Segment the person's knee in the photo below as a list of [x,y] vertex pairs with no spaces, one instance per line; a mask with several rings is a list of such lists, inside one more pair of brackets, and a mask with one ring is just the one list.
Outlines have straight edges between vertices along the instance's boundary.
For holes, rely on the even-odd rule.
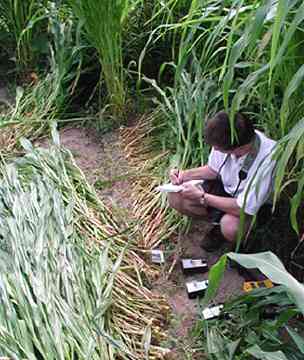
[[238,218],[232,215],[229,215],[227,214],[223,216],[221,220],[221,231],[226,240],[232,242],[236,241],[238,232],[239,220]]
[[202,217],[206,216],[206,211],[201,205],[200,207],[196,206],[195,205],[178,194],[177,194],[171,193],[173,194],[168,194],[168,200],[169,206],[179,212],[180,214],[192,217]]
[[201,205],[194,202],[190,200],[184,198],[179,194],[173,193],[169,193],[168,196],[168,200],[169,206],[179,212],[180,214],[195,218],[206,218],[208,214],[206,208]]

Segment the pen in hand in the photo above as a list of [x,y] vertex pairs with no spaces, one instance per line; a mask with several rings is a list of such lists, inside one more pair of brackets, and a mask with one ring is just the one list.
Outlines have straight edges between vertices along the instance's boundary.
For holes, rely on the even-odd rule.
[[182,171],[178,169],[177,170],[177,176],[178,184],[182,184],[183,180],[182,182]]
[[175,168],[173,169],[172,169],[170,173],[170,177],[171,183],[175,185],[179,185],[183,182],[182,177],[182,171],[176,168]]

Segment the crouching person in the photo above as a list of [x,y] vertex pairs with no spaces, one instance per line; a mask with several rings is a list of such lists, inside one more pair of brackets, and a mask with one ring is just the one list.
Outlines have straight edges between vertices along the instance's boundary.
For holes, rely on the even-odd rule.
[[[182,214],[198,218],[206,218],[213,222],[218,223],[224,239],[232,243],[236,241],[240,223],[240,215],[243,207],[245,214],[245,229],[249,226],[252,216],[256,215],[263,205],[270,202],[273,190],[274,162],[271,158],[276,142],[265,136],[262,132],[255,130],[250,120],[244,114],[236,113],[234,121],[234,134],[232,138],[228,113],[220,112],[206,122],[204,141],[212,147],[207,164],[203,166],[187,170],[174,169],[170,171],[170,181],[176,185],[184,184],[181,192],[168,194],[169,205]],[[201,244],[208,252],[217,249],[221,244],[220,238],[210,237]],[[204,180],[201,185],[194,185],[188,182],[192,180]]]

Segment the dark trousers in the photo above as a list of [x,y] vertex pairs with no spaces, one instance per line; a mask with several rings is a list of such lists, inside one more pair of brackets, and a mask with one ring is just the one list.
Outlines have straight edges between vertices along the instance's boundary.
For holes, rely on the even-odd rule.
[[[203,189],[206,193],[209,193],[218,196],[231,198],[232,196],[226,192],[223,185],[221,180],[220,179],[217,179],[213,180],[205,180],[203,184],[201,185]],[[224,211],[209,206],[207,209],[210,221],[218,224],[225,213]]]
[[[232,195],[228,194],[225,190],[222,182],[219,178],[214,180],[205,180],[203,184],[201,185],[203,189],[206,193],[209,193],[217,196],[226,197],[232,198]],[[263,204],[259,210],[257,218],[257,222],[258,226],[265,224],[272,216],[272,204]],[[219,223],[225,212],[218,209],[212,207],[208,207],[207,209],[211,222]]]

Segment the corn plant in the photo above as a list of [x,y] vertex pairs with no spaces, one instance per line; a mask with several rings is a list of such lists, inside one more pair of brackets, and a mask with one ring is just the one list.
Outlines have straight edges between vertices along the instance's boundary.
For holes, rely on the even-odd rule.
[[[230,358],[243,359],[257,358],[272,359],[302,359],[304,351],[303,342],[300,336],[295,330],[288,327],[288,321],[300,314],[304,314],[303,300],[304,296],[304,286],[289,274],[279,259],[271,252],[254,254],[243,254],[229,253],[223,256],[212,268],[209,273],[209,286],[202,304],[203,308],[213,298],[217,290],[225,269],[227,257],[248,269],[257,268],[275,283],[282,286],[276,288],[259,290],[251,294],[242,296],[225,305],[224,311],[229,315],[227,319],[208,323],[204,320],[201,324],[204,328],[208,343],[208,349],[212,359],[226,359]],[[287,345],[280,338],[280,332],[282,328],[286,328],[293,341]],[[272,320],[265,320],[266,312],[268,306],[277,308]],[[241,326],[245,322],[247,326]],[[297,324],[301,327],[301,321]],[[235,329],[231,333],[231,328]]]
[[[199,320],[196,326],[196,332],[199,332],[198,338],[199,344],[205,348],[208,355],[208,359],[217,360],[240,359],[265,359],[299,360],[303,357],[304,343],[300,334],[303,330],[303,325],[300,319],[299,311],[292,303],[286,293],[284,286],[271,289],[261,289],[252,291],[251,293],[242,295],[233,300],[226,303],[221,318],[207,321]],[[283,331],[290,336],[290,341],[286,342],[282,336]]]
[[164,124],[163,129],[170,134],[167,141],[166,147],[175,149],[175,154],[174,165],[184,167],[199,165],[205,162],[207,158],[208,148],[203,141],[203,130],[204,122],[210,113],[212,113],[217,106],[219,99],[213,79],[202,76],[202,70],[198,63],[194,61],[190,72],[183,70],[179,79],[174,88],[168,87],[165,92],[154,82],[146,78],[159,93],[162,101],[158,101],[160,108],[164,118]]
[[89,252],[84,241],[77,236],[73,236],[74,225],[72,220],[73,202],[71,198],[69,207],[64,206],[62,196],[46,178],[37,176],[31,180],[28,191],[13,166],[5,174],[5,185],[1,187],[2,193],[2,205],[11,206],[10,215],[6,207],[2,207],[1,221],[2,229],[1,236],[5,238],[6,248],[1,253],[1,266],[6,266],[8,270],[2,270],[1,281],[1,300],[0,331],[1,335],[0,348],[1,354],[14,358],[26,358],[71,359],[76,357],[85,358],[114,358],[115,352],[130,353],[123,344],[114,339],[109,320],[113,283],[120,261],[112,264],[107,247],[102,251],[95,245]]
[[130,8],[129,2],[125,0],[115,1],[111,0],[101,1],[95,1],[71,0],[70,2],[76,14],[82,23],[89,40],[96,49],[99,55],[99,60],[101,64],[103,77],[106,85],[109,96],[109,102],[114,106],[114,114],[120,117],[122,117],[126,100],[125,75],[123,65],[122,40],[122,26]]
[[[235,0],[227,1],[208,0],[190,2],[188,14],[175,23],[170,24],[167,20],[152,32],[146,46],[143,50],[139,63],[139,73],[142,77],[142,63],[149,46],[166,33],[174,33],[174,37],[178,42],[172,45],[175,50],[178,43],[178,52],[173,52],[174,72],[174,86],[171,92],[176,96],[181,83],[186,90],[184,80],[185,72],[190,73],[195,53],[200,69],[200,78],[213,80],[212,93],[217,95],[217,100],[209,107],[210,95],[202,106],[209,109],[200,113],[201,109],[192,103],[185,113],[170,103],[167,90],[162,88],[153,80],[149,80],[150,84],[160,92],[161,103],[160,108],[165,110],[167,120],[170,125],[173,117],[191,120],[192,113],[202,116],[202,122],[206,116],[224,108],[229,112],[232,120],[236,111],[246,111],[255,122],[256,126],[275,139],[283,138],[280,143],[277,158],[279,159],[277,177],[275,183],[276,200],[284,188],[292,182],[297,183],[298,189],[293,197],[291,215],[294,229],[298,230],[295,215],[303,198],[302,169],[302,144],[300,140],[301,126],[304,110],[302,97],[304,72],[300,54],[303,46],[303,33],[301,29],[304,19],[303,1],[259,1]],[[170,126],[172,131],[176,134],[175,143],[167,143],[167,148],[178,155],[185,146],[185,131],[178,120],[175,127]],[[202,125],[197,121],[187,138],[191,140],[192,149],[184,165],[197,164],[197,153],[194,149],[202,149],[201,145],[195,140]],[[166,70],[165,63],[160,69],[162,74]],[[208,88],[207,81],[200,86]],[[195,82],[190,76],[193,87]],[[166,1],[164,8],[170,3]],[[192,87],[191,93],[196,93]]]
[[46,18],[48,19],[48,31],[50,35],[49,47],[50,49],[50,60],[51,72],[54,74],[56,87],[53,91],[58,98],[57,103],[57,108],[67,106],[67,102],[74,91],[79,77],[80,76],[82,63],[81,51],[83,47],[80,41],[80,26],[74,25],[75,19],[70,8],[65,9],[64,15],[61,14],[63,8],[57,7],[55,3],[49,2],[47,7],[44,9]]
[[2,145],[1,154],[11,156],[20,147],[18,141],[22,136],[26,136],[33,140],[38,137],[48,130],[48,125],[54,118],[58,119],[59,116],[63,114],[66,105],[67,95],[62,92],[63,80],[59,78],[59,74],[56,69],[55,72],[50,72],[44,79],[40,79],[34,84],[25,88],[21,87],[16,87],[16,92],[15,105],[10,107],[7,111],[0,114],[0,126],[2,130],[0,137]]
[[[178,23],[167,26],[167,31],[181,32],[178,56],[175,60],[177,64],[176,81],[179,81],[180,74],[191,58],[194,49],[205,75],[218,75],[220,89],[223,94],[223,101],[227,110],[231,109],[231,116],[242,107],[263,109],[263,114],[257,113],[257,118],[262,121],[263,116],[269,118],[272,111],[271,102],[277,103],[275,97],[281,98],[281,93],[285,91],[282,104],[278,103],[280,110],[280,122],[276,124],[280,129],[279,133],[272,124],[262,122],[276,138],[287,133],[298,120],[303,111],[302,101],[297,99],[301,93],[301,81],[303,74],[299,55],[303,40],[302,32],[299,31],[299,26],[303,20],[303,5],[301,1],[290,2],[282,1],[275,2],[269,1],[258,1],[251,2],[240,0],[225,2],[211,0],[199,2],[195,1],[191,5],[188,15]],[[287,104],[295,104],[296,108],[291,111],[292,106]],[[287,116],[291,116],[292,121],[287,122]]]
[[[43,16],[43,7],[47,4],[47,0],[40,1],[34,0],[27,0],[23,1],[15,0],[3,0],[0,4],[1,20],[5,26],[5,28],[13,40],[16,51],[17,61],[22,67],[31,66],[34,58],[32,44],[33,46],[33,39],[39,31],[34,28],[34,26]],[[29,27],[28,31],[24,30]]]
[[28,140],[23,139],[22,144],[26,152],[25,156],[2,168],[0,212],[1,231],[0,252],[1,278],[0,344],[1,354],[15,358],[41,358],[50,359],[97,358],[112,359],[117,358],[142,359],[145,352],[155,358],[160,358],[166,349],[153,345],[144,337],[145,351],[141,348],[142,338],[149,333],[158,343],[164,335],[158,326],[167,310],[165,303],[159,298],[155,297],[142,285],[141,271],[149,275],[149,269],[135,251],[133,244],[136,238],[137,230],[117,223],[107,208],[98,200],[97,196],[87,183],[81,172],[75,165],[69,152],[60,148],[58,134],[53,128],[52,132],[55,145],[50,149],[35,149]]
[[257,103],[265,110],[273,111],[270,106],[274,96],[281,97],[281,92],[285,92],[280,114],[281,120],[279,124],[281,132],[272,134],[278,137],[285,134],[299,120],[294,118],[295,114],[302,113],[302,102],[298,101],[297,109],[292,113],[293,123],[286,121],[289,111],[288,103],[294,101],[293,96],[300,96],[302,72],[299,54],[303,38],[299,30],[299,25],[303,20],[303,3],[299,1],[292,2],[280,1],[276,2],[259,0],[251,2],[240,0],[225,2],[211,0],[202,2],[193,2],[192,7],[182,23],[171,27],[182,29],[182,34],[177,61],[178,65],[178,75],[188,61],[194,48],[206,74],[215,73],[219,76],[219,84],[223,93],[223,101],[226,109],[231,111],[231,116],[243,106],[251,107],[250,103]]
[[283,190],[291,183],[296,183],[297,188],[292,197],[291,202],[291,207],[290,218],[293,229],[299,234],[299,226],[297,214],[302,202],[304,195],[304,175],[303,171],[304,143],[304,119],[300,120],[290,132],[280,140],[276,152],[274,156],[277,162],[277,168],[275,182],[275,194],[274,199],[276,201]]
[[[32,138],[40,136],[48,127],[49,122],[54,118],[64,120],[70,116],[66,112],[71,97],[76,87],[80,75],[82,62],[81,53],[81,46],[79,40],[79,28],[74,29],[72,13],[68,12],[62,17],[59,10],[55,6],[55,4],[50,2],[43,10],[43,17],[48,19],[49,39],[49,49],[50,53],[49,62],[50,67],[49,73],[42,77],[37,77],[30,85],[23,87],[17,87],[16,91],[15,106],[10,106],[7,111],[0,114],[0,127],[3,129],[0,137],[3,142],[2,153],[8,153],[15,150],[18,143],[18,138],[25,136]],[[13,125],[15,130],[11,131]]]

